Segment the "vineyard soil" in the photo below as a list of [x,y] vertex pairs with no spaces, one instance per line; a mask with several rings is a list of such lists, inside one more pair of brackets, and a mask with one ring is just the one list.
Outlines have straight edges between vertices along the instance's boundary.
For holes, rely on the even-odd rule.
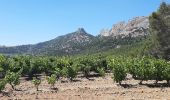
[[87,79],[83,77],[75,78],[77,79],[73,82],[68,82],[63,80],[63,82],[60,81],[55,84],[56,89],[52,90],[51,91],[50,86],[45,79],[45,77],[42,77],[42,82],[40,86],[39,87],[39,91],[37,91],[31,81],[26,81],[23,76],[21,79],[21,83],[20,85],[16,87],[18,91],[12,91],[12,89],[9,84],[6,87],[3,94],[0,94],[0,100],[16,99],[27,100],[33,100],[37,99],[42,100],[89,100],[114,100],[112,99],[120,100],[124,99],[128,100],[133,99],[151,100],[156,99],[161,100],[170,99],[170,87],[163,86],[164,81],[157,83],[161,85],[157,86],[153,84],[155,81],[147,81],[142,82],[146,85],[138,85],[139,81],[135,80],[130,77],[127,78],[127,80],[122,82],[122,83],[124,87],[118,86],[116,82],[115,84],[112,79],[112,75],[110,74],[106,74],[105,78],[99,77],[91,77],[90,80]]

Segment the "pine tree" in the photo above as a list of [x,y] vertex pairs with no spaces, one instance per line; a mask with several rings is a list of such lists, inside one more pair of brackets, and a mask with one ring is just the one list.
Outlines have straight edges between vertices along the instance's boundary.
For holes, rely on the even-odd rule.
[[159,48],[157,50],[157,54],[155,55],[162,55],[162,58],[169,59],[170,59],[170,5],[169,5],[164,2],[162,2],[157,12],[153,12],[151,16],[149,18],[150,28],[150,32],[154,34],[156,34],[157,37],[156,37],[159,44]]

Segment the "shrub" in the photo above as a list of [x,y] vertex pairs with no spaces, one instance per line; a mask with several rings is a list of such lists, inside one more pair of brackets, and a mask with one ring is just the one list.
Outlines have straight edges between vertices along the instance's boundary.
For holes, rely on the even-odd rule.
[[68,78],[70,78],[70,81],[73,81],[73,78],[75,78],[77,74],[76,69],[77,68],[71,67],[67,67],[68,71],[67,69],[68,73]]
[[48,76],[46,77],[48,84],[52,85],[51,86],[51,89],[55,87],[54,86],[56,82],[56,75],[54,74],[50,75],[52,76]]
[[114,59],[110,60],[109,65],[111,66],[113,74],[113,77],[114,81],[118,82],[120,86],[121,84],[121,83],[126,77],[127,76],[125,67],[125,63],[124,63],[122,58],[118,58],[120,59]]
[[1,93],[4,88],[5,88],[6,82],[3,78],[3,80],[0,80],[0,91]]
[[56,67],[54,70],[54,73],[56,76],[58,80],[62,75],[62,72],[60,68]]
[[88,78],[89,75],[91,70],[91,66],[87,65],[88,66],[81,64],[81,70],[86,78]]
[[20,75],[20,73],[16,73],[8,71],[5,77],[6,82],[10,84],[12,88],[12,89],[16,90],[15,87],[15,86],[20,84],[20,79],[19,81]]
[[105,72],[104,68],[99,68],[98,66],[97,71],[98,72],[100,76],[105,76]]
[[38,88],[41,83],[41,80],[34,77],[32,81],[37,91],[40,90]]
[[68,76],[68,71],[67,67],[64,67],[61,71],[62,77],[63,77],[67,78]]

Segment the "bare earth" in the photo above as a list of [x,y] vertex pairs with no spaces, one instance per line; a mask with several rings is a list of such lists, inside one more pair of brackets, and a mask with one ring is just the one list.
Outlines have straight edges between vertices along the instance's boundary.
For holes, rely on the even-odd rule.
[[[143,83],[146,85],[138,85],[139,81],[130,78],[122,83],[127,84],[122,87],[113,82],[113,81],[110,74],[107,74],[104,78],[100,77],[93,77],[89,80],[85,78],[76,78],[77,81],[73,82],[58,82],[54,85],[59,89],[57,90],[51,90],[45,79],[43,79],[38,92],[36,90],[33,85],[31,81],[28,81],[22,80],[20,85],[16,87],[19,91],[12,91],[11,86],[7,85],[4,91],[4,94],[0,94],[0,100],[7,100],[11,99],[20,100],[33,100],[37,99],[42,100],[123,100],[132,100],[130,99],[137,100],[170,100],[170,87],[160,86],[162,85],[157,86],[153,85],[154,81],[148,81]],[[164,82],[158,82],[160,83],[158,84],[162,83]]]

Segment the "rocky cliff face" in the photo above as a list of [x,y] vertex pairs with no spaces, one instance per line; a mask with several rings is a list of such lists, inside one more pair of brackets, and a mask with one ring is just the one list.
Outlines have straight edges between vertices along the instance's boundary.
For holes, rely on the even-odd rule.
[[128,21],[127,23],[123,22],[120,22],[114,25],[113,26],[110,30],[106,29],[105,28],[102,32],[101,30],[100,36],[111,36],[113,37],[122,36],[126,37],[127,36],[135,37],[144,36],[148,34],[148,31],[147,33],[149,26],[149,21],[148,17],[137,17],[133,18],[134,19]]

